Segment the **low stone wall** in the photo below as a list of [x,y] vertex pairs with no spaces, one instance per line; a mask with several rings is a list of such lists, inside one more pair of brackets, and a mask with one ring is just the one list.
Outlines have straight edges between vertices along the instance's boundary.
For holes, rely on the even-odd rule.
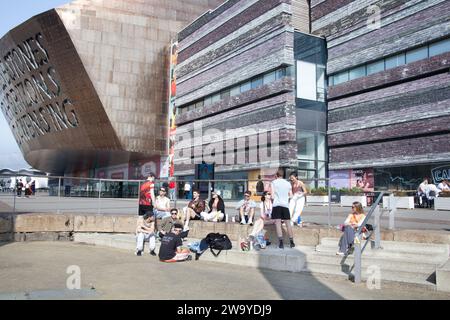
[[[137,216],[82,214],[21,214],[15,215],[0,215],[0,241],[65,240],[71,240],[74,233],[135,233]],[[444,244],[450,244],[450,232],[429,230],[401,230],[397,231],[381,230],[382,240],[395,241]],[[251,226],[234,223],[217,223],[193,221],[190,224],[190,237],[201,238],[212,232],[225,233],[234,241],[249,234],[252,228]],[[322,238],[338,238],[342,235],[339,230],[325,226],[309,226],[304,228],[294,228],[294,238],[296,243],[303,245],[309,245],[314,246],[319,244]],[[266,229],[271,240],[276,241],[275,225],[268,225]]]

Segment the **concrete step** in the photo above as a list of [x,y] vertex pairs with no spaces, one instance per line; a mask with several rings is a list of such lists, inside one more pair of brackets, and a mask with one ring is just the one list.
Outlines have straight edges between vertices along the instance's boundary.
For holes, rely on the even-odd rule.
[[[384,251],[405,252],[425,254],[444,254],[449,255],[449,245],[445,244],[436,244],[420,243],[410,242],[388,241],[381,241],[381,246]],[[320,245],[327,246],[333,246],[337,249],[339,239],[333,238],[322,238]],[[370,248],[370,242],[367,248]]]
[[[335,252],[331,253],[316,252],[315,246],[298,246],[292,249],[288,248],[281,250],[274,246],[258,251],[253,250],[245,252],[240,250],[236,240],[233,244],[233,249],[224,251],[216,258],[208,249],[199,259],[202,261],[225,263],[243,266],[292,272],[306,272],[315,275],[333,276],[348,278],[345,270],[349,270],[353,265],[353,257],[349,256],[343,265],[341,265],[342,257],[335,256]],[[363,280],[367,279],[367,268],[371,265],[375,265],[380,268],[382,280],[403,283],[408,283],[434,289],[433,284],[426,281],[432,273],[436,270],[436,266],[431,263],[424,263],[405,261],[389,261],[389,259],[365,258],[363,262]],[[130,234],[96,234],[76,233],[73,241],[78,242],[130,250],[130,255],[134,252],[136,244],[135,236]],[[199,241],[199,239],[189,239],[184,243],[185,247],[191,242]],[[147,253],[148,244],[145,245],[145,255]],[[161,243],[157,242],[157,251]]]
[[[362,254],[363,260],[367,257],[383,259],[400,260],[406,261],[412,263],[426,263],[439,264],[448,259],[448,256],[444,254],[427,254],[404,252],[400,252],[386,251],[382,249],[377,250],[375,249],[366,248]],[[331,255],[336,254],[338,247],[336,246],[326,246],[320,245],[316,247],[316,251],[322,253],[330,254]]]
[[[400,271],[394,271],[390,270],[386,271],[381,268],[380,267],[381,285],[385,282],[402,284],[403,285],[410,285],[415,287],[419,287],[430,290],[436,290],[436,285],[427,279],[433,280],[432,273],[423,273]],[[353,279],[353,270],[349,271],[351,267],[345,266],[316,263],[308,263],[302,271],[314,275],[321,275],[325,274],[331,276],[348,279]],[[362,272],[362,281],[366,281],[371,274],[369,274],[368,269],[363,267]]]

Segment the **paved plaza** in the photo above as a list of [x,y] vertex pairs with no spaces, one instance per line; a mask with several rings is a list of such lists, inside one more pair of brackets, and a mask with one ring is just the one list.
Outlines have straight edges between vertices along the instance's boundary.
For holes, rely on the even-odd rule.
[[[50,197],[43,195],[27,198],[23,197],[14,199],[13,195],[0,195],[0,213],[12,213],[15,201],[16,213],[72,213],[95,214],[130,215],[136,215],[137,211],[137,199],[107,199]],[[450,230],[450,211],[439,211],[431,209],[422,209],[418,208],[413,210],[398,209],[395,215],[395,229],[411,229]],[[350,208],[333,204],[330,209],[326,206],[306,206],[303,215],[303,219],[310,224],[316,224],[327,225],[329,213],[331,225],[337,225],[342,223],[350,212]],[[237,202],[233,201],[228,201],[225,203],[227,212],[231,216],[238,214],[235,208]],[[386,210],[382,218],[382,227],[387,228],[389,224],[389,219]],[[187,205],[187,200],[177,200],[176,207],[181,208]],[[171,204],[175,207],[175,201]],[[256,213],[259,214],[259,208]]]
[[[369,290],[364,284],[356,285],[350,282],[327,277],[320,278],[304,274],[281,272],[208,262],[201,260],[175,264],[163,264],[154,257],[147,255],[138,258],[130,251],[63,242],[4,243],[0,248],[0,299],[153,299],[201,300],[205,299],[222,300],[232,300],[323,299],[337,300],[346,299],[450,299],[450,294],[415,288],[402,289],[394,285],[381,285],[380,289]],[[67,290],[67,280],[72,274],[67,272],[70,266],[80,267],[81,290]]]

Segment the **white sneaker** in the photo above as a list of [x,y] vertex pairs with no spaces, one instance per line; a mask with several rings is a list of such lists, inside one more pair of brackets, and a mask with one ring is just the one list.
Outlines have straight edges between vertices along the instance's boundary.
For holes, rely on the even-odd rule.
[[189,229],[190,231],[189,226],[185,226],[183,230],[184,231],[189,231]]
[[343,252],[338,251],[337,253],[336,251],[336,255],[342,256],[345,255]]

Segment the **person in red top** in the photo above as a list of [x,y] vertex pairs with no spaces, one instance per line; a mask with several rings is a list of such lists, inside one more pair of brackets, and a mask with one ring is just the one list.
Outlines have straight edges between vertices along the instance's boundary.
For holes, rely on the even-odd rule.
[[169,183],[169,194],[170,200],[175,200],[176,186],[176,184],[174,180],[172,178],[171,181]]
[[154,181],[155,177],[154,174],[150,174],[146,182],[145,182],[140,186],[139,195],[139,210],[138,215],[140,216],[144,216],[142,215],[153,213],[153,203],[155,202],[154,185]]

